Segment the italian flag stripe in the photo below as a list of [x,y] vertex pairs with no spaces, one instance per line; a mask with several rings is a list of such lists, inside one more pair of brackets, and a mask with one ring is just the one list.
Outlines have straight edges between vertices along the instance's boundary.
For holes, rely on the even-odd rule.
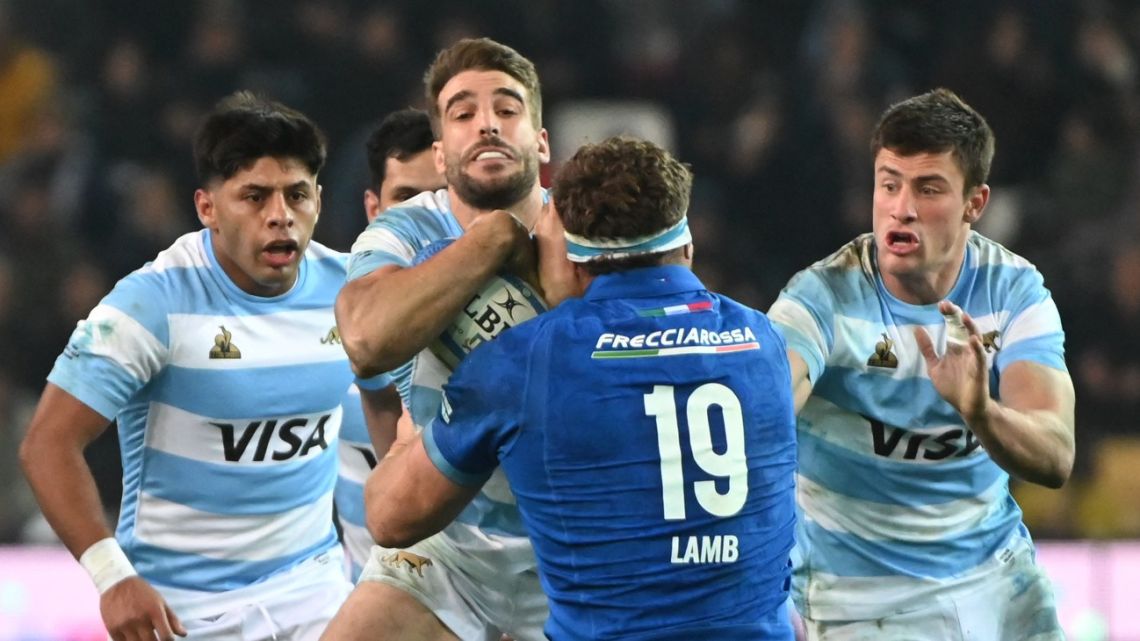
[[654,317],[678,315],[710,310],[712,307],[712,301],[704,301],[683,305],[677,305],[639,311],[639,315],[645,317]]
[[759,342],[752,342],[731,345],[711,346],[694,346],[648,349],[626,350],[594,351],[590,357],[594,359],[613,359],[653,357],[698,354],[721,354],[759,349]]

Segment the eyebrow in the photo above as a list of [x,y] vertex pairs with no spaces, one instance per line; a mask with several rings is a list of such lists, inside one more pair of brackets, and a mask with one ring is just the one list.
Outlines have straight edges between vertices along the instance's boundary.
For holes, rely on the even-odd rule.
[[[462,90],[453,95],[446,103],[443,110],[445,113],[450,110],[453,105],[458,102],[469,99],[474,97],[474,93],[469,90]],[[510,97],[525,105],[525,100],[519,92],[507,87],[495,88],[493,95]]]
[[[950,181],[944,176],[940,174],[929,174],[915,177],[914,180],[918,182],[940,182],[948,184]],[[899,171],[890,167],[880,167],[876,173],[885,173],[893,177],[901,179],[903,178],[903,174]]]
[[[240,186],[238,190],[252,190],[262,192],[271,192],[275,190],[275,187],[254,183],[247,183]],[[301,180],[285,186],[283,191],[290,191],[298,189],[309,189],[309,182]]]

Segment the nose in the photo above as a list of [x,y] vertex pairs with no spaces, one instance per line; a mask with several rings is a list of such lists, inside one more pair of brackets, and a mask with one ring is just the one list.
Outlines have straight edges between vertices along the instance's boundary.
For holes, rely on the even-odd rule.
[[917,213],[914,199],[910,189],[903,187],[894,200],[891,212],[891,217],[902,222],[912,222],[917,219]]
[[265,209],[266,215],[266,222],[270,228],[283,227],[287,228],[293,226],[294,222],[294,215],[291,207],[288,202],[285,194],[281,192],[274,192],[274,194],[270,197]]
[[480,128],[480,135],[486,137],[493,136],[498,137],[501,133],[501,124],[497,116],[493,110],[485,110]]

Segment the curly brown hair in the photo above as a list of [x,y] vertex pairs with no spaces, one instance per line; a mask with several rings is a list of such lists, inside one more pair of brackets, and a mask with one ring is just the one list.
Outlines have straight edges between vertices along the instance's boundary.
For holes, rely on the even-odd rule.
[[467,70],[490,71],[501,71],[518,81],[526,90],[526,99],[532,122],[536,130],[541,128],[542,99],[540,82],[534,64],[511,47],[485,37],[476,39],[470,38],[462,39],[446,49],[441,50],[425,74],[424,81],[428,110],[435,135],[440,136],[440,112],[438,102],[440,90],[455,76]]
[[[689,168],[660,147],[650,142],[618,135],[596,144],[583,145],[559,170],[552,184],[552,194],[564,227],[569,233],[592,239],[632,238],[654,234],[674,225],[686,215],[689,205],[693,176]],[[589,272],[597,274],[662,263],[669,252],[613,259],[597,259],[583,265]]]

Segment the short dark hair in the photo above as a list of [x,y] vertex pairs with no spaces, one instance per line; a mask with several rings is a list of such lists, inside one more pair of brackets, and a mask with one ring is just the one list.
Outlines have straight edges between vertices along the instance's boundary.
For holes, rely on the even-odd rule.
[[526,101],[535,129],[540,129],[542,107],[541,88],[537,72],[533,63],[514,49],[488,38],[468,38],[460,40],[453,45],[439,52],[424,76],[425,91],[434,132],[439,135],[439,125],[442,115],[439,110],[438,99],[440,93],[449,80],[460,73],[470,70],[491,71],[500,71],[512,77],[527,89]]
[[[660,147],[650,142],[618,135],[596,144],[585,144],[560,168],[552,184],[552,194],[564,227],[569,233],[592,239],[632,238],[654,234],[675,225],[686,215],[689,205],[693,176],[689,168]],[[612,259],[596,259],[582,265],[591,273],[599,274],[662,263],[665,252]]]
[[926,153],[943,153],[949,150],[964,175],[964,189],[968,191],[985,183],[989,175],[995,148],[994,134],[984,118],[953,92],[943,87],[912,97],[889,107],[883,114],[875,127],[871,140],[872,157],[876,157],[881,149],[886,148],[904,156]]
[[428,114],[423,110],[407,108],[390,113],[383,119],[376,129],[372,131],[366,143],[367,160],[371,173],[373,187],[378,190],[384,182],[386,175],[387,159],[392,157],[402,162],[412,156],[431,148],[434,139]]
[[326,137],[311,119],[295,110],[247,91],[238,91],[221,100],[204,119],[196,132],[193,150],[195,166],[200,183],[204,185],[218,178],[226,180],[263,157],[294,158],[301,162],[315,177],[326,161]]

